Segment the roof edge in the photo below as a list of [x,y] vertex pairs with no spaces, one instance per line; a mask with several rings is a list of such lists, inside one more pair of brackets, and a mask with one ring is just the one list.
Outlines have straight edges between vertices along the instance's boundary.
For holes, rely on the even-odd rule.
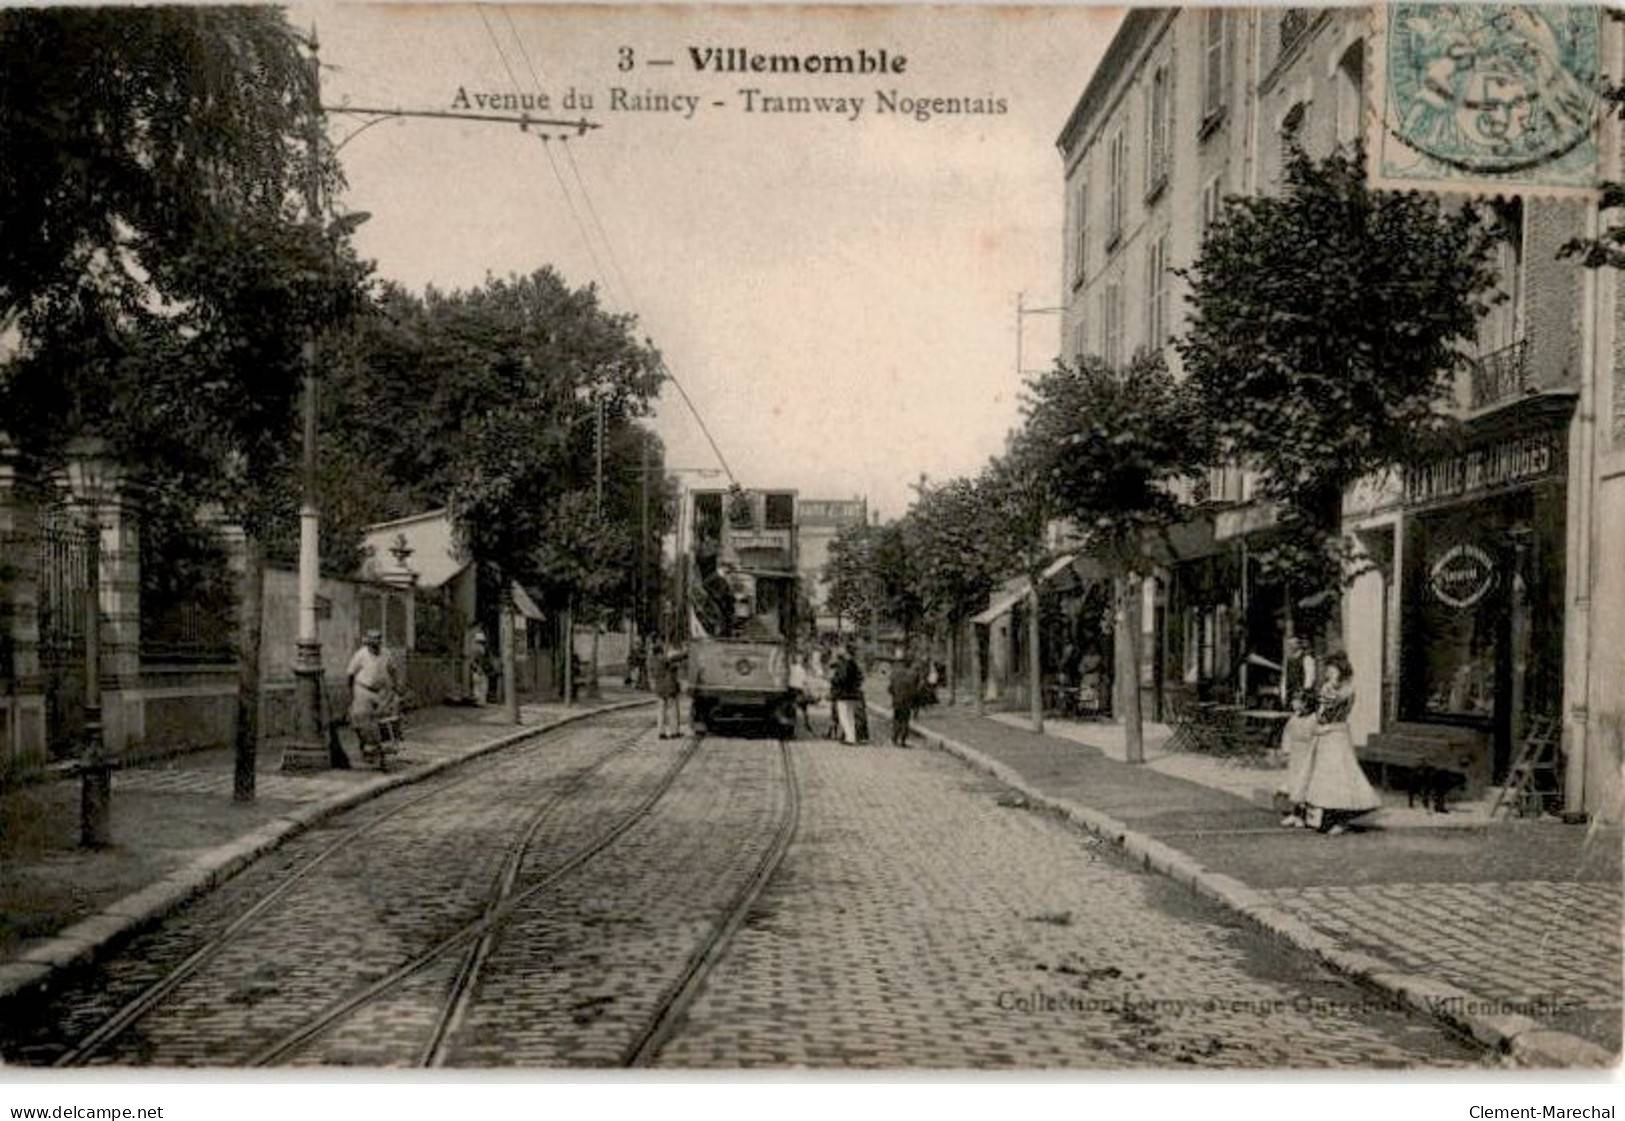
[[439,508],[386,521],[370,524],[362,528],[362,533],[367,534],[399,526],[446,517],[448,513],[448,507]]
[[1177,7],[1142,7],[1132,9],[1124,19],[1095,69],[1055,142],[1057,149],[1067,154],[1100,102],[1104,100],[1120,69],[1160,20],[1171,17],[1179,11]]

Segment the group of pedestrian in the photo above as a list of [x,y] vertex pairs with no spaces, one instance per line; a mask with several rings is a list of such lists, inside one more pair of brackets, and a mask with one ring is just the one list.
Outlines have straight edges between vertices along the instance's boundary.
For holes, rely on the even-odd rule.
[[1348,720],[1355,698],[1352,668],[1345,653],[1335,651],[1317,664],[1302,639],[1294,639],[1292,652],[1285,664],[1282,683],[1293,711],[1283,731],[1282,745],[1288,756],[1288,769],[1277,796],[1285,812],[1280,825],[1289,828],[1313,828],[1329,835],[1343,834],[1353,820],[1381,806],[1380,798],[1362,773],[1349,732]]
[[[870,743],[870,730],[864,691],[865,673],[861,662],[852,645],[838,643],[826,648],[815,646],[791,653],[789,682],[798,723],[809,733],[816,734],[811,710],[827,702],[831,707],[824,737],[851,745]],[[648,684],[660,700],[659,735],[663,740],[682,736],[681,695],[682,667],[687,655],[681,646],[652,647],[644,657]],[[912,714],[932,700],[938,674],[934,666],[928,671],[905,657],[893,666],[889,686],[894,713],[891,741],[895,746],[907,746]]]

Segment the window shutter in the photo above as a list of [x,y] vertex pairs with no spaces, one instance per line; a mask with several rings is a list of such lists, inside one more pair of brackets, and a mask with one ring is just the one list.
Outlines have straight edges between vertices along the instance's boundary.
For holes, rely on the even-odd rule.
[[1223,85],[1225,22],[1223,9],[1209,8],[1206,13],[1204,44],[1204,115],[1209,115],[1217,111],[1222,103]]

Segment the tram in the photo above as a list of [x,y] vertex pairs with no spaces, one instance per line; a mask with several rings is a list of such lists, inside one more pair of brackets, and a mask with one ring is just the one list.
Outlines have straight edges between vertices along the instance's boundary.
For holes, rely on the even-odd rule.
[[798,556],[796,491],[750,490],[735,487],[727,490],[701,489],[685,493],[681,521],[680,579],[687,618],[688,652],[686,673],[692,699],[692,722],[697,733],[731,722],[766,724],[786,739],[795,731],[795,712],[789,673],[792,642],[797,631]]

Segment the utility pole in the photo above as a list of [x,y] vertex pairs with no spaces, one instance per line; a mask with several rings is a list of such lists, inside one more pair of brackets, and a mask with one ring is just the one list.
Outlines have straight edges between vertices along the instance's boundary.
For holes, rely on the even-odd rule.
[[[595,426],[595,515],[598,530],[602,532],[603,524],[604,446],[604,410],[602,398],[600,396],[596,403]],[[595,604],[593,610],[591,661],[591,676],[588,683],[588,696],[594,697],[598,696],[601,616],[601,607]]]
[[[325,769],[331,764],[322,717],[324,679],[317,611],[317,595],[319,576],[319,516],[317,506],[317,325],[313,318],[307,326],[303,349],[303,440],[298,579],[298,622],[296,654],[293,669],[298,682],[298,729],[294,739],[284,750],[283,771],[306,772]],[[313,27],[309,40],[310,53],[311,108],[307,138],[309,167],[305,186],[308,217],[314,228],[321,224],[321,194],[320,171],[321,134],[319,44]],[[238,775],[238,787],[240,795],[244,776]],[[252,798],[252,777],[248,778],[248,792]]]
[[102,848],[113,844],[111,825],[111,767],[106,755],[100,692],[100,526],[94,508],[84,529],[88,573],[84,624],[86,662],[84,756],[81,767],[81,847]]
[[513,581],[504,580],[501,585],[503,600],[499,606],[499,639],[501,649],[505,715],[507,722],[517,725],[521,723],[516,676],[516,628],[514,619],[515,595]]
[[640,529],[638,553],[638,570],[635,588],[635,613],[639,638],[645,639],[644,629],[650,614],[647,610],[648,592],[649,478],[650,469],[648,440],[646,435],[640,438]]

